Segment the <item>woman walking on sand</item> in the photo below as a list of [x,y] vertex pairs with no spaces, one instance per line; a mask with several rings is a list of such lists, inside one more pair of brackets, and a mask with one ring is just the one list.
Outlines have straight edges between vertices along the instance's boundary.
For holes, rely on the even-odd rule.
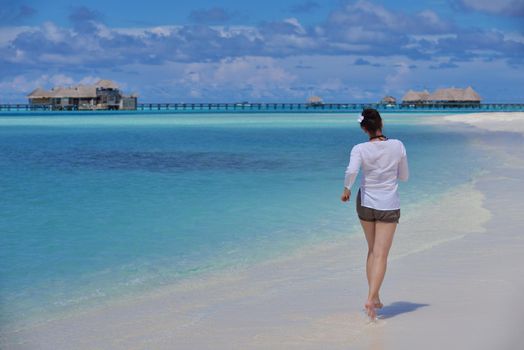
[[351,188],[361,167],[363,172],[359,191],[356,200],[356,210],[366,237],[368,249],[366,268],[369,290],[365,307],[367,314],[372,321],[376,319],[376,309],[383,306],[379,297],[379,290],[385,275],[388,254],[391,246],[395,230],[400,217],[400,202],[398,192],[398,180],[406,181],[409,175],[406,151],[403,143],[399,140],[387,138],[382,132],[383,123],[379,112],[374,109],[365,109],[358,120],[363,131],[369,135],[369,141],[355,145],[351,150],[350,161],[345,173],[344,190],[340,200],[344,202],[349,201],[351,194]]

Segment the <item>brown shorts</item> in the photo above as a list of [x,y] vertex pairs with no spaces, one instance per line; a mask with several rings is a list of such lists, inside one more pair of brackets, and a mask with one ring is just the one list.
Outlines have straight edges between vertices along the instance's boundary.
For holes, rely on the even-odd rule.
[[364,221],[373,221],[371,222],[377,221],[395,223],[399,223],[400,213],[400,209],[392,210],[379,210],[361,206],[361,195],[360,188],[357,195],[356,204],[356,210],[359,218]]

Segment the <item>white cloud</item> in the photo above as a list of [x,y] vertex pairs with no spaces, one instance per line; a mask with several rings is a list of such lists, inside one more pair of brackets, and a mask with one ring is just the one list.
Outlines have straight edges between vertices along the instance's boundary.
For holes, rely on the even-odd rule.
[[114,30],[101,23],[96,22],[92,22],[93,26],[95,27],[97,31],[97,35],[101,38],[108,39],[113,39],[114,37]]
[[306,30],[305,29],[296,18],[287,18],[282,22],[290,24],[296,28],[297,35],[298,34],[306,34]]
[[322,90],[340,90],[342,89],[346,86],[340,78],[331,78],[319,84],[319,89]]
[[385,79],[384,89],[385,93],[389,93],[392,91],[401,91],[407,88],[408,80],[411,71],[408,64],[404,62],[397,63],[397,66],[395,72],[387,75]]
[[134,37],[141,38],[147,37],[148,34],[153,34],[164,37],[168,37],[179,29],[183,26],[173,25],[163,25],[165,26],[141,27],[126,27],[114,28],[111,30],[118,34],[134,36]]
[[14,93],[12,92],[21,93],[30,93],[36,86],[40,86],[42,81],[42,76],[38,79],[34,80],[29,80],[24,76],[20,75],[8,80],[0,81],[0,90],[3,94]]
[[3,94],[7,94],[15,92],[17,93],[28,94],[37,87],[50,88],[57,86],[66,86],[78,84],[92,84],[100,79],[91,76],[87,76],[77,80],[70,76],[65,74],[54,74],[50,75],[44,74],[36,77],[29,77],[26,75],[18,75],[12,78],[0,81],[0,92]]
[[354,6],[349,5],[349,10],[352,11],[355,9],[360,10],[366,13],[371,14],[377,17],[384,23],[389,27],[393,27],[398,25],[398,18],[391,12],[387,10],[383,7],[372,3],[368,1],[359,0]]
[[520,43],[524,44],[524,34],[517,32],[498,32],[504,36],[505,40],[509,40]]
[[372,99],[377,97],[375,93],[366,90],[359,87],[358,87],[351,86],[347,88],[348,93],[348,97],[350,101],[359,100],[366,100],[368,101]]
[[41,31],[45,38],[51,42],[55,43],[59,43],[64,41],[70,34],[70,31],[66,29],[61,28],[57,26],[52,22],[47,21],[49,22],[44,22],[41,27]]
[[420,17],[431,22],[432,23],[437,24],[440,22],[440,18],[439,17],[434,11],[428,10],[424,10],[418,14]]
[[38,27],[24,26],[12,26],[8,27],[0,27],[0,47],[5,46],[15,39],[19,34],[24,33],[32,33],[38,31],[39,29]]
[[180,83],[192,87],[191,96],[201,96],[202,90],[211,87],[217,89],[221,88],[227,90],[247,91],[251,96],[255,98],[274,95],[274,91],[281,89],[288,89],[296,77],[281,67],[275,59],[268,57],[245,56],[247,57],[227,58],[221,60],[217,63],[199,63],[187,64],[182,78],[175,82],[175,84]]
[[54,75],[49,78],[49,82],[55,86],[62,86],[71,85],[75,82],[73,78],[69,76],[62,74],[57,74],[55,75]]
[[476,11],[489,13],[494,14],[501,14],[517,16],[524,16],[524,0],[499,0],[495,1],[491,0],[458,0],[462,5],[466,7]]
[[83,77],[78,83],[78,84],[87,85],[94,84],[100,80],[101,80],[101,78],[97,76],[85,76],[87,77]]

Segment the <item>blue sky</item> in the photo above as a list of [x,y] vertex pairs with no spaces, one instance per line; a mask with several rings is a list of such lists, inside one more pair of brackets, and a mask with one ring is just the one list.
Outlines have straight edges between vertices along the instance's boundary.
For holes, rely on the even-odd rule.
[[25,95],[35,88],[93,82],[100,78],[114,79],[128,92],[137,92],[143,102],[167,102],[304,101],[310,95],[320,95],[328,102],[373,102],[388,94],[401,98],[407,89],[434,89],[451,86],[460,87],[473,86],[487,102],[523,102],[524,95],[524,0],[490,0],[376,1],[308,0],[222,1],[194,0],[187,2],[162,0],[145,2],[115,1],[26,1],[0,0],[0,102],[25,102]]

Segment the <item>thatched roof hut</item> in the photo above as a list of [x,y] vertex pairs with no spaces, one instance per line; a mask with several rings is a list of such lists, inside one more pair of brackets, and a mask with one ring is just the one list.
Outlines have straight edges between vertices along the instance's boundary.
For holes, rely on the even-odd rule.
[[31,105],[49,105],[54,109],[132,109],[136,109],[138,95],[127,96],[122,94],[117,84],[110,80],[99,80],[96,84],[88,85],[79,85],[67,87],[55,87],[50,90],[45,90],[41,88],[37,88],[27,96]]
[[51,93],[39,87],[34,90],[29,94],[26,96],[29,98],[49,98],[51,97]]
[[38,88],[33,91],[27,96],[29,99],[46,98],[97,98],[97,87],[92,85],[77,85],[79,86],[66,87],[56,87],[49,90]]
[[481,100],[481,96],[470,86],[468,86],[464,91],[463,95],[462,97],[464,101],[480,102]]
[[446,88],[442,89],[439,89],[434,92],[430,95],[429,100],[434,101],[458,101],[460,100],[462,95],[462,91],[461,89],[451,88]]
[[409,90],[404,96],[402,100],[403,100],[404,103],[409,102],[417,102],[426,101],[430,95],[428,91],[427,90],[421,91],[417,91]]
[[115,90],[119,88],[118,84],[110,80],[109,80],[104,79],[100,80],[94,85],[98,88],[107,89],[111,89]]
[[429,96],[429,100],[433,102],[477,102],[477,103],[481,101],[481,97],[469,86],[469,87],[465,89],[455,88],[446,88],[437,90]]
[[396,98],[392,97],[394,96],[385,96],[380,102],[380,104],[396,104]]
[[50,91],[51,97],[58,98],[96,98],[97,96],[96,87],[92,85],[79,85],[77,86],[65,88],[60,87],[54,88]]
[[323,103],[323,101],[321,97],[317,96],[312,96],[308,98],[308,104],[311,105],[315,106],[316,105],[322,105]]
[[430,94],[427,90],[420,92],[409,90],[403,98],[403,103],[415,104],[420,103],[425,104],[438,103],[436,104],[449,103],[481,103],[481,98],[477,92],[469,85],[466,89],[454,88],[456,87],[439,89]]

